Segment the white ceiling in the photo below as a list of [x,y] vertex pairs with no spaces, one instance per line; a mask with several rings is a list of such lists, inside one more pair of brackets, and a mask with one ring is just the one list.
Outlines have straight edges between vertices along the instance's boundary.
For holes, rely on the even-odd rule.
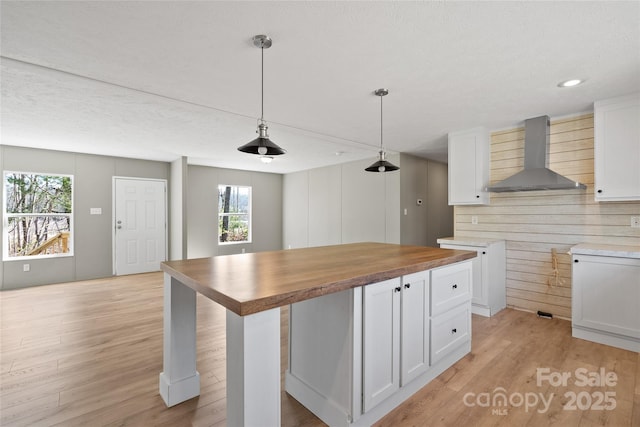
[[[384,144],[387,151],[409,153],[446,162],[446,132],[483,125],[492,130],[521,125],[524,119],[545,114],[554,117],[591,110],[593,101],[640,90],[640,2],[360,2],[80,1],[62,2],[2,1],[0,5],[2,71],[1,144],[170,161],[187,155],[188,163],[284,173],[364,158],[374,161],[380,142],[380,100],[372,91],[383,86],[391,92],[384,99]],[[265,115],[271,139],[289,152],[267,165],[235,149],[255,137],[256,121],[260,114],[260,51],[250,41],[255,34],[268,34],[274,43],[265,53]],[[569,78],[586,78],[586,84],[573,88],[558,88],[556,83]]]

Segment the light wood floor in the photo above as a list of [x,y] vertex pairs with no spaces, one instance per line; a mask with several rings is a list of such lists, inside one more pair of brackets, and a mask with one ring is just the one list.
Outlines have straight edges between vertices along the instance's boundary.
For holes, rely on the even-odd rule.
[[[0,405],[2,426],[216,426],[225,424],[225,333],[223,309],[203,297],[198,296],[198,369],[201,375],[201,396],[169,409],[165,407],[158,393],[158,375],[162,368],[162,277],[160,272],[115,278],[0,292]],[[508,309],[491,318],[474,317],[472,352],[379,422],[381,426],[590,426],[640,426],[640,354],[572,338],[569,321],[541,319],[532,314]],[[617,385],[609,387],[577,387],[571,379],[566,386],[551,387],[547,382],[537,386],[536,368],[549,368],[550,373],[573,372],[580,367],[594,373],[601,368],[618,375]],[[547,411],[542,404],[528,410],[523,407],[468,407],[464,402],[474,403],[478,395],[493,396],[499,386],[518,405],[518,396],[541,395],[552,403]],[[583,395],[581,403],[603,391],[615,392],[615,410],[563,410],[563,404],[570,403],[565,393]],[[284,426],[318,426],[323,424],[283,391],[282,418]],[[287,310],[282,310],[282,346],[286,348]],[[492,414],[492,409],[507,410],[505,415]]]

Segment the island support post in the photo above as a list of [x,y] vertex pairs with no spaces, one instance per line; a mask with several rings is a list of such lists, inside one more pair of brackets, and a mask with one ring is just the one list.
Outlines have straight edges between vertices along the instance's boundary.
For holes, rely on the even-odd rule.
[[[280,308],[274,308],[249,315],[240,316],[227,309],[226,318],[227,353],[227,426],[279,426],[281,422],[280,356]],[[164,358],[163,371],[160,375],[160,393],[167,406],[171,407],[199,395],[200,391],[199,374],[196,369],[196,292],[165,272],[164,299]]]

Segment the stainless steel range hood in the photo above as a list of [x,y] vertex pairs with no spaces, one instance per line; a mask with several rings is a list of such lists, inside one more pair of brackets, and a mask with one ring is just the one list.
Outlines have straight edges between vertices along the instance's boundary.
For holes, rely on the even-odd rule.
[[553,171],[548,168],[549,136],[550,122],[548,115],[525,120],[524,170],[485,189],[490,192],[505,192],[528,191],[574,189],[586,189],[586,185],[571,180]]

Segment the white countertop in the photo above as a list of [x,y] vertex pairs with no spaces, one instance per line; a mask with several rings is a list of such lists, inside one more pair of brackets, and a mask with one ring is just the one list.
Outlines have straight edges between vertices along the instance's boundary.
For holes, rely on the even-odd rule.
[[570,252],[572,254],[603,256],[630,258],[640,259],[640,246],[630,246],[614,245],[598,244],[582,243],[571,247]]
[[504,240],[472,237],[457,236],[453,237],[449,237],[436,239],[438,244],[461,245],[465,246],[486,247],[496,243],[504,242]]

